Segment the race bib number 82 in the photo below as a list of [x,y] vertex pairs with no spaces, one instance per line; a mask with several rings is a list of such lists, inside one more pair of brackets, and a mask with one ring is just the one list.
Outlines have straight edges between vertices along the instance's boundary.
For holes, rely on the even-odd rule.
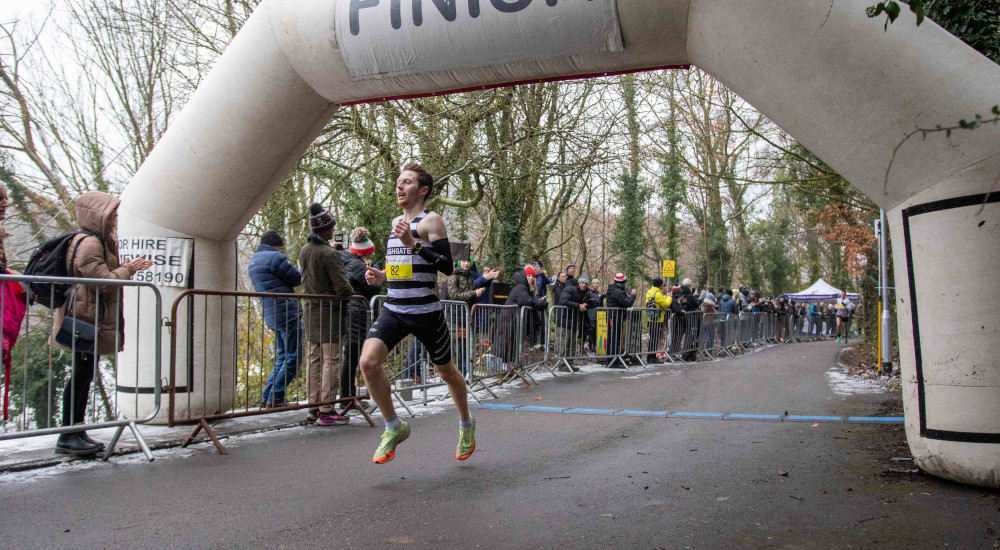
[[386,272],[388,280],[401,280],[412,279],[413,275],[412,260],[412,255],[402,255],[400,256],[389,256],[387,259],[387,267]]

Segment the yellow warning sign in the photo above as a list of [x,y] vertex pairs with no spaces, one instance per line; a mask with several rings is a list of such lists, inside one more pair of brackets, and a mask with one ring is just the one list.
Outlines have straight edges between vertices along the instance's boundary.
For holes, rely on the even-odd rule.
[[666,278],[671,278],[675,276],[675,261],[663,261],[663,265],[662,276]]
[[606,311],[597,311],[596,330],[596,338],[595,351],[597,356],[607,356],[608,328],[608,320]]

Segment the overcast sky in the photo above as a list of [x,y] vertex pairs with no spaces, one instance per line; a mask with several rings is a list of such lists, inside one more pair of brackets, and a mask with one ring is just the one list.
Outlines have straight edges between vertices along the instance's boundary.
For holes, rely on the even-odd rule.
[[[32,15],[39,16],[44,14],[51,3],[50,0],[2,0],[0,3],[0,22],[7,22],[16,19],[22,19]],[[52,0],[56,3],[60,0]]]

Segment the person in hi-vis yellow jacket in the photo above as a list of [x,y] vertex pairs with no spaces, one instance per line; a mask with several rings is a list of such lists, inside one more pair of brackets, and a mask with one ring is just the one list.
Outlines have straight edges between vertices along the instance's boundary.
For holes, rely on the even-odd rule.
[[657,356],[662,356],[665,352],[660,352],[661,348],[660,343],[661,336],[663,332],[666,317],[665,312],[670,308],[672,301],[672,297],[662,291],[663,279],[657,278],[652,281],[652,286],[647,292],[645,306],[647,308],[658,308],[662,310],[658,315],[653,314],[650,324],[650,336],[647,354],[647,363],[657,364],[664,362]]

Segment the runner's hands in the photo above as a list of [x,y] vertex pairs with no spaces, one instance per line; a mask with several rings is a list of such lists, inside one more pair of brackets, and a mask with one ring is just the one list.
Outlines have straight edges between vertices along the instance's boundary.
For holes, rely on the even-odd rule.
[[386,272],[381,270],[376,269],[370,266],[367,266],[365,275],[366,281],[369,285],[380,285],[385,282],[386,278]]
[[407,247],[412,248],[416,243],[416,241],[412,235],[410,227],[410,222],[407,222],[404,218],[400,218],[394,227],[393,232],[396,237]]

